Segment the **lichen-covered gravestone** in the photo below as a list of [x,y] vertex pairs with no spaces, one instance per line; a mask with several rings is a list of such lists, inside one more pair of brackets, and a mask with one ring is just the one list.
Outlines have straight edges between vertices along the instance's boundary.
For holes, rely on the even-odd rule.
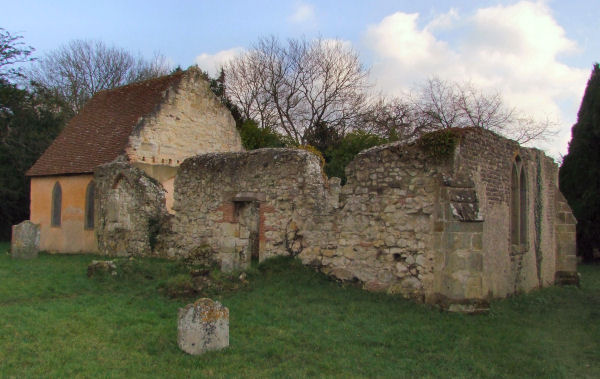
[[229,345],[229,310],[217,301],[206,298],[201,298],[194,303],[190,304],[179,310],[178,331],[178,344],[181,349],[186,352],[193,355],[199,355],[207,351],[225,348]]
[[39,225],[35,224],[28,220],[12,226],[11,253],[12,258],[19,259],[30,259],[37,258],[39,249],[40,235],[40,230]]

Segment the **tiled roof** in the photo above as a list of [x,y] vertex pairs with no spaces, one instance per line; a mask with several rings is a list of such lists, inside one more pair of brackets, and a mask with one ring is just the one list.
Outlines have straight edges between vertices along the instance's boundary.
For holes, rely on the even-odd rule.
[[61,133],[36,162],[27,172],[26,176],[39,176],[69,174],[92,173],[97,166],[111,161],[123,153],[128,142],[128,138],[139,121],[141,117],[153,113],[164,98],[167,89],[179,83],[185,72],[181,71],[174,74],[99,92],[92,97],[78,114],[70,120]]

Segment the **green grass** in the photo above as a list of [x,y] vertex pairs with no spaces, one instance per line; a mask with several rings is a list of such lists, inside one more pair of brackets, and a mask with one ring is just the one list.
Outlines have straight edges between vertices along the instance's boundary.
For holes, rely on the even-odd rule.
[[184,269],[180,263],[149,259],[135,260],[115,277],[86,278],[86,267],[96,257],[80,255],[58,256],[44,254],[32,261],[11,260],[7,252],[8,244],[0,244],[0,377],[197,377],[201,376],[250,377],[268,376],[401,377],[425,376],[436,377],[600,377],[600,266],[581,266],[582,287],[550,288],[492,303],[490,314],[471,316],[446,313],[396,297],[369,293],[353,287],[342,286],[292,260],[276,259],[249,273],[250,284],[240,290],[215,296],[230,309],[230,348],[196,357],[181,353],[176,344],[177,310],[188,301],[170,299],[158,290]]

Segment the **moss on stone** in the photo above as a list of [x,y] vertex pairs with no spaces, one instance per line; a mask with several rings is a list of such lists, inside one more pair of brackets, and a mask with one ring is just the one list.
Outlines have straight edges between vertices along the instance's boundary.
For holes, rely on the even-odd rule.
[[454,152],[457,145],[460,140],[461,134],[458,129],[444,129],[425,134],[417,140],[417,145],[434,159],[437,160],[443,160],[449,158]]

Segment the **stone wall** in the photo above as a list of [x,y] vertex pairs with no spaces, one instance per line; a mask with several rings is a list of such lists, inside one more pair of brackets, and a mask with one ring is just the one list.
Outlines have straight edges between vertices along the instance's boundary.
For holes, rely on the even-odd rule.
[[97,210],[95,217],[96,232],[99,250],[101,254],[124,256],[145,256],[158,255],[163,249],[162,244],[164,239],[169,236],[170,228],[170,216],[166,210],[164,190],[159,183],[147,175],[141,170],[123,162],[116,162],[99,166],[95,171],[96,193],[95,206]]
[[328,218],[330,234],[319,247],[314,247],[301,255],[302,261],[317,260],[324,272],[345,280],[358,280],[369,290],[401,293],[408,297],[424,300],[427,291],[433,281],[434,261],[432,231],[436,202],[439,194],[441,173],[446,167],[429,163],[426,155],[415,146],[393,144],[374,148],[361,152],[346,169],[347,183],[341,189],[338,207]]
[[555,205],[557,210],[555,222],[556,244],[556,251],[559,252],[556,256],[556,268],[555,279],[558,284],[578,284],[579,280],[576,269],[577,268],[576,245],[576,221],[566,200],[560,191],[556,190],[556,201]]
[[[208,245],[225,269],[245,268],[254,254],[260,260],[273,255],[296,255],[304,262],[340,279],[361,282],[368,290],[387,291],[422,300],[433,293],[435,255],[432,231],[441,185],[442,172],[451,170],[450,165],[430,164],[426,155],[417,147],[394,144],[362,152],[347,170],[348,183],[340,189],[338,179],[325,182],[316,156],[303,150],[265,149],[244,153],[206,154],[187,160],[180,167],[176,182],[172,247],[169,256],[188,256]],[[254,246],[252,234],[258,235],[258,241]]]
[[129,162],[177,166],[185,159],[198,154],[212,152],[239,151],[243,150],[240,136],[236,129],[235,122],[229,111],[210,90],[208,82],[197,68],[189,68],[177,87],[169,89],[159,108],[151,115],[141,119],[130,137],[126,151]]
[[[361,283],[367,290],[384,291],[462,311],[477,311],[489,299],[552,284],[557,271],[575,272],[573,222],[572,213],[557,191],[557,166],[540,151],[526,148],[489,132],[471,129],[460,131],[458,144],[448,157],[434,157],[418,143],[403,145],[396,143],[377,147],[361,152],[346,169],[347,183],[342,187],[337,177],[327,180],[323,175],[318,158],[308,151],[287,149],[264,149],[247,152],[205,154],[185,160],[176,175],[172,223],[160,233],[161,245],[154,252],[171,257],[209,256],[226,270],[244,269],[255,259],[259,261],[274,255],[298,256],[303,262],[339,279]],[[144,209],[140,204],[148,204],[138,221],[132,222],[128,230],[136,230],[128,240],[137,244],[131,251],[139,253],[148,248],[143,233],[151,217],[165,218],[158,189],[152,189],[152,200],[139,200],[143,184],[138,195],[128,198],[115,187],[111,190],[127,203],[136,204],[129,211]],[[520,210],[523,238],[516,246],[511,239],[511,214],[514,210],[514,187],[511,183],[511,170],[516,161],[523,170]],[[113,169],[108,176],[113,181],[116,173]],[[132,191],[135,186],[129,185],[123,192]]]
[[[558,191],[556,164],[539,150],[521,147],[516,142],[483,130],[472,129],[463,134],[461,142],[457,150],[454,164],[455,170],[472,179],[480,197],[481,213],[485,221],[483,225],[483,270],[481,295],[491,297],[503,297],[510,294],[548,285],[554,283],[555,263],[558,252],[554,246],[555,234],[555,217],[557,210],[555,204],[555,195]],[[518,247],[512,246],[510,236],[511,220],[511,169],[516,159],[520,159],[526,177],[527,191],[526,211],[527,227],[527,242]]]
[[207,154],[188,159],[180,167],[175,182],[175,193],[173,230],[174,234],[172,246],[168,251],[168,256],[188,256],[209,246],[214,252],[218,260],[225,269],[234,269],[247,267],[253,256],[259,260],[276,255],[298,255],[308,246],[310,238],[318,238],[316,220],[328,211],[328,194],[317,158],[311,153],[301,150],[279,149],[263,149],[244,153]]

